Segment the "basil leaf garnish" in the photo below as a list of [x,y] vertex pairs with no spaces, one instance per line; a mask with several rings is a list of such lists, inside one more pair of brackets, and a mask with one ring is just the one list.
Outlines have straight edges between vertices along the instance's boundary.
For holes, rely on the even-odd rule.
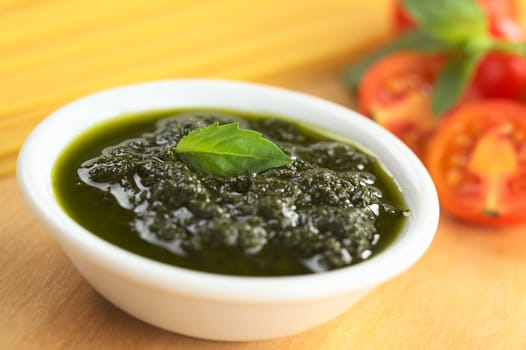
[[259,172],[289,164],[291,160],[280,148],[270,141],[262,137],[261,133],[252,130],[240,129],[238,123],[233,123],[221,125],[215,123],[207,127],[195,129],[179,141],[174,150],[185,163],[197,170],[208,174],[227,177]]
[[475,69],[483,54],[473,54],[469,56],[460,55],[449,60],[440,73],[438,77],[432,94],[431,108],[433,116],[439,116],[448,110],[461,98],[467,87],[475,71]]
[[494,40],[491,44],[489,50],[493,52],[497,52],[509,54],[513,54],[518,56],[525,57],[526,55],[526,43],[522,42],[515,42],[500,40]]
[[406,9],[419,25],[436,38],[445,42],[451,45],[461,45],[474,38],[487,37],[487,20],[481,7],[473,0],[403,0]]

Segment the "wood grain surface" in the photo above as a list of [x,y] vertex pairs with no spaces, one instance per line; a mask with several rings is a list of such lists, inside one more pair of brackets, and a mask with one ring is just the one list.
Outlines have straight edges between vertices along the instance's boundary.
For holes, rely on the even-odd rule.
[[32,216],[19,194],[13,169],[18,148],[30,130],[48,113],[70,100],[98,89],[137,81],[184,76],[210,76],[256,81],[303,91],[349,106],[351,101],[339,77],[344,65],[368,48],[387,38],[388,0],[350,1],[261,1],[254,5],[241,1],[157,1],[139,2],[117,1],[62,1],[0,0],[0,168],[3,174],[0,178],[0,349],[223,349],[227,350],[308,349],[526,349],[526,227],[492,230],[465,225],[443,213],[435,240],[423,258],[407,272],[379,287],[355,306],[336,319],[303,334],[262,342],[224,343],[198,340],[163,331],[137,320],[116,308],[94,291],[73,267],[54,240]]

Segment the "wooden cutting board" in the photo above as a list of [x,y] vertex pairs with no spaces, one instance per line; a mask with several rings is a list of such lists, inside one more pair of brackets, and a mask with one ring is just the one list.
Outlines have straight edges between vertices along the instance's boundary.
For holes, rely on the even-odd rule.
[[202,341],[159,330],[127,315],[99,296],[74,269],[57,244],[29,212],[18,191],[14,173],[14,163],[20,144],[37,122],[59,106],[77,97],[107,87],[152,79],[201,76],[248,80],[286,87],[320,96],[350,107],[350,97],[340,78],[344,65],[388,37],[389,0],[267,1],[253,2],[228,0],[214,1],[60,1],[0,0],[0,173],[0,285],[0,349],[122,349],[137,348],[162,349],[526,349],[526,227],[493,230],[464,225],[443,213],[435,240],[426,255],[410,270],[378,288],[357,305],[333,321],[302,334],[265,342],[229,343]]

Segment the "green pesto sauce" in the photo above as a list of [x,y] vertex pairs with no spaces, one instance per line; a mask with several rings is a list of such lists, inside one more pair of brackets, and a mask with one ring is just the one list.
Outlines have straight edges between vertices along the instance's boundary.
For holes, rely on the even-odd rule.
[[[63,209],[78,223],[99,237],[129,251],[157,261],[191,269],[223,274],[255,276],[279,276],[321,272],[356,264],[385,249],[398,235],[408,214],[402,195],[397,185],[375,158],[350,143],[334,140],[304,125],[288,121],[284,118],[222,110],[171,110],[148,112],[122,116],[95,126],[78,137],[63,151],[54,168],[53,189]],[[201,173],[188,167],[172,149],[181,137],[198,127],[205,127],[215,122],[223,123],[240,122],[240,127],[260,131],[293,159],[292,164],[260,173],[226,178]]]

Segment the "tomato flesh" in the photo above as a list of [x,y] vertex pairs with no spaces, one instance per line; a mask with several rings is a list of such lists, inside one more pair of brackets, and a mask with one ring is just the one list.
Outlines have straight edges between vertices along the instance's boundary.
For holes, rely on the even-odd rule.
[[389,130],[407,144],[418,155],[422,157],[428,135],[435,125],[435,121],[431,114],[430,107],[430,96],[435,79],[444,62],[443,57],[413,52],[401,52],[386,57],[370,67],[364,76],[358,92],[359,106],[361,112],[370,117]]
[[461,105],[440,122],[429,144],[429,151],[426,157],[426,164],[435,183],[443,207],[455,216],[474,223],[497,226],[502,226],[526,222],[526,106],[509,100],[498,100],[494,99],[468,103]]

